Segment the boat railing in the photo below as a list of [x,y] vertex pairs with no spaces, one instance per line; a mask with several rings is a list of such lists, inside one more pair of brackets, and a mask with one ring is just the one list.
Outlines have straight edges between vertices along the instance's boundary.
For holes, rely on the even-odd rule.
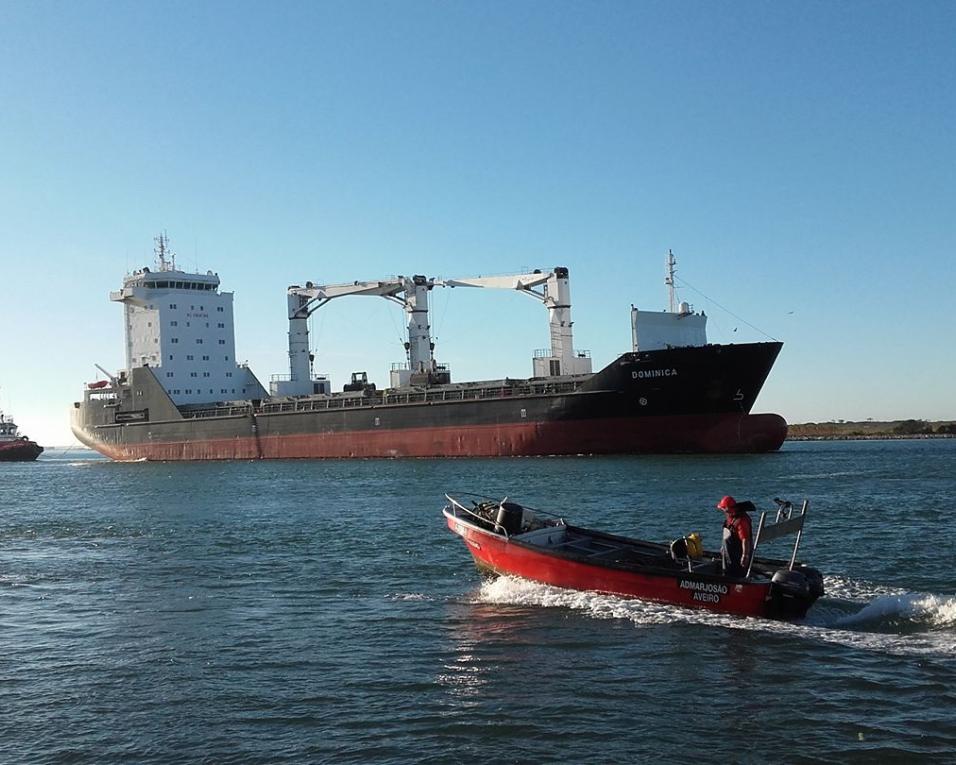
[[[460,496],[474,498],[480,501],[493,502],[500,504],[508,501],[508,497],[498,500],[497,498],[482,494],[471,492],[455,492]],[[557,513],[533,507],[523,503],[514,503],[519,505],[524,509],[534,513],[551,517],[564,523],[563,516]],[[445,497],[454,502],[453,498],[446,494]],[[462,506],[459,502],[455,501],[455,505]]]
[[758,546],[762,542],[768,542],[778,538],[794,534],[796,535],[795,541],[788,568],[792,570],[795,564],[809,503],[805,498],[798,514],[792,503],[775,497],[774,501],[777,505],[776,517],[772,523],[766,523],[767,512],[761,513],[746,576],[750,577]]
[[457,516],[459,510],[485,524],[492,525],[496,531],[500,530],[506,538],[509,536],[506,529],[478,514],[463,505],[450,495],[445,494],[446,499],[453,505],[453,514]]
[[270,414],[364,408],[416,404],[426,404],[540,396],[577,392],[585,382],[581,380],[559,381],[544,381],[527,384],[504,384],[489,386],[461,388],[449,388],[445,386],[433,389],[423,389],[412,391],[396,391],[392,389],[381,391],[366,391],[360,394],[301,398],[264,403],[255,411],[250,404],[238,406],[215,406],[183,411],[182,416],[189,419],[248,415],[253,411],[257,414]]

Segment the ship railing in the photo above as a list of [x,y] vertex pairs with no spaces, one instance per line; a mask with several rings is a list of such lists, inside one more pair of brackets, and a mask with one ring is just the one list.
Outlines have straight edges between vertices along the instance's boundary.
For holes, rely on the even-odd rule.
[[[508,384],[482,387],[450,389],[446,388],[426,389],[412,392],[378,391],[363,395],[304,398],[262,404],[256,413],[269,414],[363,408],[400,405],[529,397],[574,392],[583,385],[583,381],[570,381],[554,382],[543,381],[522,385]],[[189,419],[235,416],[247,416],[253,412],[252,405],[242,405],[199,409],[183,412],[183,417]]]
[[223,406],[212,408],[185,411],[181,412],[184,419],[197,419],[217,417],[222,417],[247,416],[253,412],[251,405],[243,405],[239,406]]
[[[551,348],[546,348],[542,349],[537,349],[533,351],[533,358],[557,358]],[[576,358],[591,358],[591,350],[581,350],[575,349],[572,354]]]
[[111,390],[99,390],[88,390],[84,392],[88,401],[97,401],[104,402],[115,401],[117,397],[116,393]]

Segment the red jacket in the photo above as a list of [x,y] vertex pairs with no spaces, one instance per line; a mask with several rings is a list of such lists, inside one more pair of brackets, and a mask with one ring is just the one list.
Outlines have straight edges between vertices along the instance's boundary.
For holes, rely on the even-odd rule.
[[745,511],[738,514],[733,514],[725,511],[726,519],[724,526],[732,529],[741,542],[752,540],[752,522],[750,517]]

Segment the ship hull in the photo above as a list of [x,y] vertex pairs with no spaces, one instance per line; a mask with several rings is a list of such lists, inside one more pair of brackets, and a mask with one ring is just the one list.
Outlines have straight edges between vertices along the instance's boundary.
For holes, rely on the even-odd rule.
[[595,375],[572,381],[512,381],[496,386],[443,386],[406,394],[268,401],[182,413],[171,404],[150,370],[136,370],[126,395],[87,400],[74,406],[73,432],[81,442],[116,460],[201,460],[315,458],[474,457],[598,454],[767,452],[778,449],[786,438],[786,422],[776,414],[748,414],[781,345],[774,343],[733,346],[714,346],[623,355]]
[[5,444],[0,444],[0,462],[15,461],[20,462],[35,461],[44,450],[41,446],[32,441],[24,440],[14,442]]

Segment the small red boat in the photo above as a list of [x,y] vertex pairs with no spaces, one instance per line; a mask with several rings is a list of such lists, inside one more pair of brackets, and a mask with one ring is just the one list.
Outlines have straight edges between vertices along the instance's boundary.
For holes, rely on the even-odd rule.
[[[504,500],[497,501],[483,497],[461,501],[446,494],[449,504],[442,510],[450,530],[463,538],[479,569],[492,575],[512,575],[564,588],[604,593],[740,615],[776,618],[801,618],[823,592],[823,576],[816,570],[795,561],[809,502],[804,501],[798,512],[791,503],[777,500],[776,515],[761,514],[754,538],[754,555],[749,569],[742,578],[724,575],[720,553],[701,551],[695,535],[664,544],[628,538],[569,525],[563,519]],[[756,555],[760,543],[788,535],[796,536],[790,561],[761,558]]]

